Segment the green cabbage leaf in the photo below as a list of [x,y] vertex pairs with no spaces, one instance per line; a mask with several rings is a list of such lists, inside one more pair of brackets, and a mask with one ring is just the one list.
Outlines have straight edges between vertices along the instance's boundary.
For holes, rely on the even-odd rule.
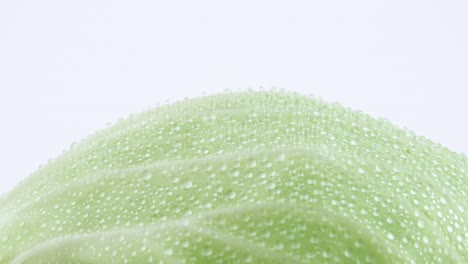
[[130,117],[73,145],[62,155],[40,168],[0,200],[0,263],[303,263],[468,263],[468,158],[438,144],[379,119],[310,97],[288,92],[259,91],[222,94],[187,100],[159,107]]

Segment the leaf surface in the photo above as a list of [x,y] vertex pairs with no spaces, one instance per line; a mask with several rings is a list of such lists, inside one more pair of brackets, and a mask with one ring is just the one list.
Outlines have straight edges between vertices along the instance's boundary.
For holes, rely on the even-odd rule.
[[0,200],[0,263],[424,263],[468,263],[467,184],[468,159],[424,138],[396,127],[386,121],[302,95],[283,92],[246,92],[203,97],[156,108],[130,117],[75,144],[65,153],[37,171]]

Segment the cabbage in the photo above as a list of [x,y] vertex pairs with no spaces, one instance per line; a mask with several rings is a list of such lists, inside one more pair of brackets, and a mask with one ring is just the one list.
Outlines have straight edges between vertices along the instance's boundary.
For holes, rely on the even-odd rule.
[[431,141],[379,119],[316,99],[294,93],[266,91],[229,93],[187,100],[153,109],[130,117],[73,145],[62,155],[39,169],[0,200],[0,263],[344,263],[468,263],[468,158]]

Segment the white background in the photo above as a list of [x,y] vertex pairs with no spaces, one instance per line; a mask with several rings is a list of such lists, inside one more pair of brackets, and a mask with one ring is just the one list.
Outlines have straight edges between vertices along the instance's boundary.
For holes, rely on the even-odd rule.
[[156,1],[85,0],[75,1],[51,0],[1,0],[0,9],[0,193],[4,193],[50,158],[57,156],[72,143],[127,115],[164,101],[213,93],[227,89],[267,88],[274,87],[315,95],[368,113],[377,117],[385,117],[400,126],[409,128],[458,152],[468,153],[468,1],[433,0],[341,1]]

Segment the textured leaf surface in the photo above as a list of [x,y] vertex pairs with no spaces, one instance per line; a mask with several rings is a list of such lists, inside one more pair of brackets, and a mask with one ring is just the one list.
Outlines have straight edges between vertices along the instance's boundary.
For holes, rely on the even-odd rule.
[[148,111],[131,117],[74,145],[63,155],[41,168],[0,200],[0,263],[468,263],[468,175],[468,159],[426,139],[397,128],[385,121],[301,95],[279,92],[249,92],[220,95],[188,100]]

